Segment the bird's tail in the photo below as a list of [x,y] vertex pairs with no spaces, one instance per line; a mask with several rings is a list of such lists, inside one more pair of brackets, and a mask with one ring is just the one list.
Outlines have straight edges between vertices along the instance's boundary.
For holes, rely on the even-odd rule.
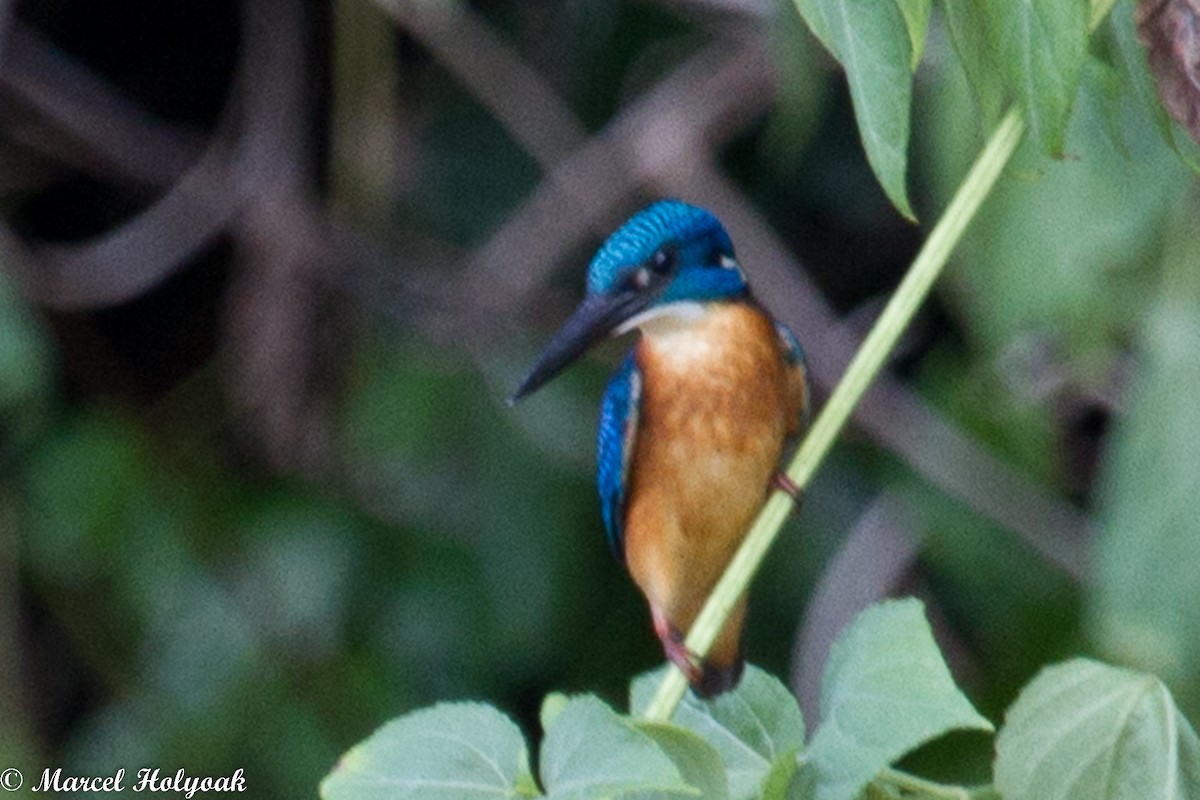
[[721,664],[708,660],[703,663],[700,674],[699,679],[691,684],[692,691],[699,697],[705,699],[710,699],[735,688],[740,681],[744,668],[744,660],[739,656],[730,664]]
[[744,661],[742,657],[740,642],[746,608],[746,602],[744,597],[731,612],[722,631],[718,636],[707,656],[700,665],[699,675],[691,684],[693,692],[699,697],[709,699],[735,688],[741,679],[744,669]]

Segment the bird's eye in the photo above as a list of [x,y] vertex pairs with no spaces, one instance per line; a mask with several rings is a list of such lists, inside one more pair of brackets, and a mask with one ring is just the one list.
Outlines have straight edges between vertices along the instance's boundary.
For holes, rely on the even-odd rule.
[[636,289],[644,289],[649,286],[651,277],[648,269],[643,267],[635,271],[631,276],[629,280]]
[[676,250],[668,246],[660,248],[654,252],[649,260],[649,267],[656,273],[661,275],[666,274],[672,271],[676,264],[678,255]]

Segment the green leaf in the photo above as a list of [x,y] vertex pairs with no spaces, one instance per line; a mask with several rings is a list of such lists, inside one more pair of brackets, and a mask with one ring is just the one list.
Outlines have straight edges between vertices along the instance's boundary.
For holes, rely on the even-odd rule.
[[[804,744],[804,723],[798,704],[787,688],[770,674],[752,665],[747,665],[741,681],[736,688],[709,701],[701,701],[689,693],[674,714],[673,722],[701,736],[719,753],[728,777],[730,796],[736,800],[758,797],[764,782],[781,762],[795,762],[795,754]],[[665,673],[665,668],[638,676],[631,685],[631,711],[637,715],[648,705]]]
[[688,785],[699,791],[700,796],[706,800],[730,800],[728,782],[721,758],[712,745],[695,733],[675,724],[635,720],[633,724],[636,729],[653,739],[659,747],[673,762]]
[[1174,150],[1175,144],[1170,117],[1159,98],[1144,48],[1139,43],[1133,17],[1133,3],[1127,2],[1109,16],[1109,22],[1119,67],[1125,81],[1154,124],[1164,142]]
[[30,564],[43,575],[58,581],[80,584],[114,572],[135,551],[147,548],[129,531],[161,530],[162,520],[157,516],[160,506],[152,476],[154,468],[144,445],[144,432],[123,416],[105,411],[75,415],[56,427],[30,456],[27,468],[31,534],[28,541]]
[[785,756],[776,760],[771,769],[764,778],[762,782],[761,800],[788,800],[793,781],[799,770],[799,748],[798,750],[787,752]]
[[567,705],[570,699],[563,693],[553,692],[545,696],[539,714],[539,720],[543,730],[549,730],[553,725],[558,716]]
[[[1133,159],[1125,158],[1112,147],[1103,128],[1101,109],[1085,97],[1072,114],[1071,142],[1078,159],[1046,160],[1032,140],[988,201],[988,213],[977,220],[960,247],[958,269],[949,271],[944,289],[953,292],[973,339],[996,363],[979,363],[975,374],[958,374],[960,419],[975,419],[975,430],[1029,472],[1059,481],[1063,469],[1056,437],[1061,427],[1050,404],[1030,399],[1042,396],[1033,383],[1044,376],[1045,353],[1051,353],[1059,379],[1095,392],[1112,380],[1101,375],[1139,318],[1154,281],[1147,278],[1161,241],[1164,218],[1177,206],[1188,180],[1173,153],[1161,146],[1146,117],[1126,113],[1123,128]],[[1030,360],[1028,366],[1014,366],[1013,357]],[[945,152],[956,145],[950,142],[940,145]],[[955,120],[943,118],[942,131]]]
[[805,755],[815,769],[816,800],[853,800],[878,772],[915,747],[953,729],[993,730],[991,724],[977,712],[955,684],[933,638],[920,601],[907,599],[876,604],[863,611],[835,642],[823,675],[821,697],[822,720]]
[[910,39],[911,58],[910,67],[915,72],[921,60],[931,11],[932,0],[896,0],[903,15]]
[[1164,106],[1150,68],[1146,49],[1141,45],[1134,21],[1134,2],[1125,2],[1111,12],[1109,18],[1119,69],[1138,101],[1152,121],[1164,141],[1175,153],[1183,164],[1194,173],[1200,174],[1200,147],[1182,127],[1172,119]]
[[991,39],[1001,61],[1009,86],[1024,108],[1032,131],[1047,152],[1056,157],[1063,155],[1070,112],[1077,92],[1086,54],[1088,13],[1088,0],[1055,0],[1051,2],[1039,2],[1035,0],[987,0],[984,4]]
[[1085,102],[1092,103],[1097,121],[1115,150],[1125,158],[1132,158],[1132,154],[1126,142],[1122,127],[1122,93],[1123,87],[1118,72],[1109,65],[1093,56],[1086,59],[1083,77],[1081,81],[1081,95]]
[[912,77],[910,69],[912,49],[905,17],[895,3],[876,0],[795,0],[799,12],[815,35],[845,68],[860,134],[869,163],[892,204],[907,218],[915,219],[906,193],[907,148],[909,135]]
[[837,57],[835,43],[825,17],[824,6],[822,0],[794,0],[798,11],[803,20],[813,34],[830,53]]
[[1092,608],[1094,636],[1109,655],[1161,675],[1174,686],[1189,685],[1200,653],[1200,596],[1196,591],[1195,566],[1200,563],[1200,517],[1194,509],[1200,493],[1200,472],[1196,468],[1196,453],[1200,451],[1200,421],[1195,404],[1200,388],[1200,304],[1175,295],[1152,308],[1144,324],[1141,348],[1144,359],[1138,388],[1120,428],[1114,434],[1111,455],[1102,486],[1102,525],[1096,547],[1098,569]]
[[657,797],[679,797],[698,796],[699,792],[686,783],[679,770],[653,737],[638,728],[634,722],[618,715],[597,698],[590,696],[571,697],[555,717],[541,745],[541,773],[548,796],[557,800],[601,798],[633,798],[651,794]]
[[539,794],[529,769],[526,744],[517,726],[495,709],[478,703],[441,704],[408,714],[386,724],[366,740],[347,752],[333,771],[321,782],[320,793],[323,800],[381,800],[407,798],[426,800],[463,800],[528,796]]
[[948,30],[953,48],[962,67],[973,97],[981,112],[985,128],[990,130],[999,121],[1004,99],[1004,90],[996,69],[997,57],[988,34],[986,18],[980,3],[957,0],[941,0],[940,8]]
[[1200,739],[1180,713],[1166,687],[1152,676],[1119,669],[1082,658],[1044,669],[1017,697],[996,740],[995,785],[1005,800],[1179,800],[1200,797]]

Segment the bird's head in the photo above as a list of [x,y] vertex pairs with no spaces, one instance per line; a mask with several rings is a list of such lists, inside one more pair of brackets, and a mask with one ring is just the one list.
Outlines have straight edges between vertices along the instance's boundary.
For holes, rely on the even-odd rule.
[[674,315],[685,316],[698,310],[702,303],[741,296],[749,290],[735,258],[730,238],[717,218],[704,209],[674,200],[663,200],[638,212],[608,238],[589,264],[586,297],[545,348],[535,365],[510,399],[513,403],[536,390],[603,338],[635,328],[652,319]]

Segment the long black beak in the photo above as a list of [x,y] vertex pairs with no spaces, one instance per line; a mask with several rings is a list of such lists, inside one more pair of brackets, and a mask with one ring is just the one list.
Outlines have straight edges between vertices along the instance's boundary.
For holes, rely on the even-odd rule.
[[642,310],[653,301],[653,295],[630,291],[609,294],[596,294],[586,297],[545,347],[534,366],[509,399],[509,406],[540,388],[600,340],[606,337],[623,322]]

